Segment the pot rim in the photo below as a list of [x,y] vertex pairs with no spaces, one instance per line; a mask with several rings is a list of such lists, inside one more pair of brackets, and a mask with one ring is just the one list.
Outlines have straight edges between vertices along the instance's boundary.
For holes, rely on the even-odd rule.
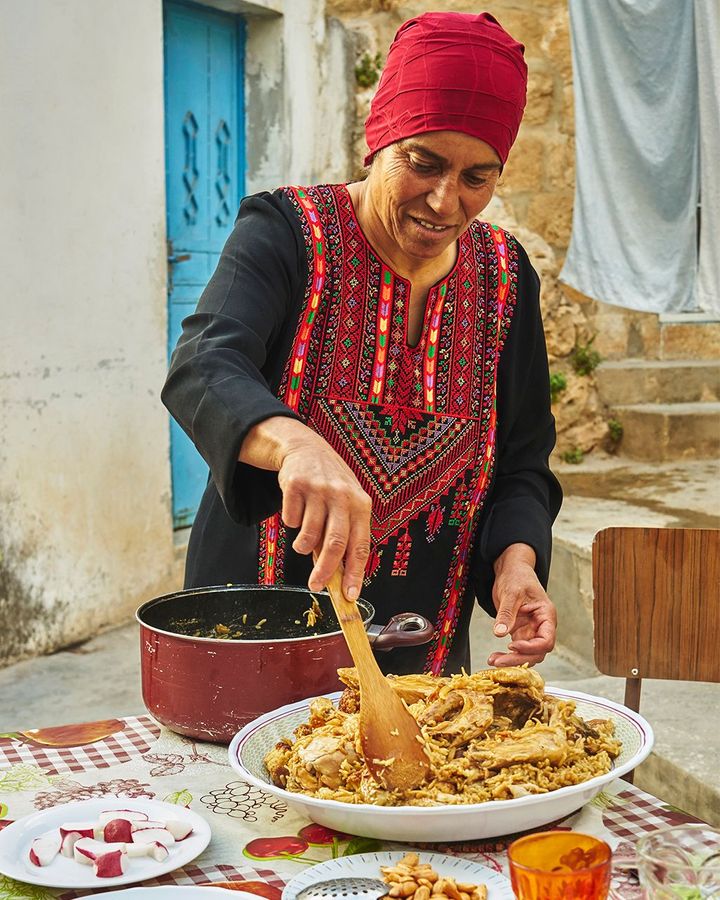
[[[223,645],[237,645],[246,644],[255,646],[264,644],[293,643],[335,637],[343,634],[340,627],[335,631],[322,634],[285,638],[263,638],[253,639],[213,638],[180,634],[149,624],[143,620],[142,614],[151,608],[163,602],[172,600],[179,597],[187,597],[195,594],[218,593],[226,593],[231,590],[250,591],[266,591],[271,592],[286,591],[305,594],[310,596],[319,595],[329,598],[327,591],[311,591],[307,588],[291,585],[265,585],[231,584],[184,589],[150,599],[136,609],[135,618],[141,626],[155,633],[181,640]],[[366,629],[372,622],[376,612],[372,604],[359,597],[357,602],[363,609],[363,624]]]

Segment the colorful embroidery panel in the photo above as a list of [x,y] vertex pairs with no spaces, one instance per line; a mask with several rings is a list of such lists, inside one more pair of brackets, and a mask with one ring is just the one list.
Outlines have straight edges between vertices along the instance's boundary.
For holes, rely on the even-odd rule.
[[[497,366],[514,305],[516,285],[511,273],[518,256],[500,229],[476,221],[460,239],[457,266],[429,292],[420,339],[415,347],[407,343],[410,283],[381,262],[365,239],[344,185],[286,189],[296,208],[306,242],[309,272],[303,307],[278,395],[333,447],[350,466],[373,501],[371,561],[365,579],[407,577],[412,570],[416,545],[433,546],[433,565],[448,573],[427,661],[427,671],[442,672],[455,630],[465,590],[477,519],[493,475],[496,429]],[[281,582],[284,529],[277,514],[261,526],[259,579],[265,583]]]

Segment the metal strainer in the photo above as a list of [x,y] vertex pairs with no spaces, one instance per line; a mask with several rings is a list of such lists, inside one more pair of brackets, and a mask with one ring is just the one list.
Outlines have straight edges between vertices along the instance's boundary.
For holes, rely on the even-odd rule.
[[380,900],[386,896],[389,886],[381,880],[367,877],[345,877],[326,880],[307,887],[298,893],[297,900],[320,900],[320,898],[332,898],[332,900],[343,900],[343,898],[364,898],[364,900]]

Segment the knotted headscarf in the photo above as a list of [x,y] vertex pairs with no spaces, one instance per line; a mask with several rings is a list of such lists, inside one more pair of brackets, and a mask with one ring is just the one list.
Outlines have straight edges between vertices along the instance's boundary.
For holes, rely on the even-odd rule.
[[399,140],[425,132],[445,130],[459,131],[481,139],[492,146],[504,164],[518,131],[526,101],[527,67],[523,56],[524,46],[511,37],[489,13],[476,15],[451,12],[429,12],[402,24],[390,48],[385,66],[365,124],[366,138],[370,151],[365,159],[366,166],[377,151]]

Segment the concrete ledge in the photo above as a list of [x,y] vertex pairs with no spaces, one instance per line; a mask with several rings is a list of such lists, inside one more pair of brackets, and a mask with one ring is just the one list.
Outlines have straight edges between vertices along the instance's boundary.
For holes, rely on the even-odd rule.
[[601,399],[609,406],[627,404],[699,402],[716,401],[720,398],[720,360],[665,361],[661,360],[604,361],[597,369],[595,375]]

